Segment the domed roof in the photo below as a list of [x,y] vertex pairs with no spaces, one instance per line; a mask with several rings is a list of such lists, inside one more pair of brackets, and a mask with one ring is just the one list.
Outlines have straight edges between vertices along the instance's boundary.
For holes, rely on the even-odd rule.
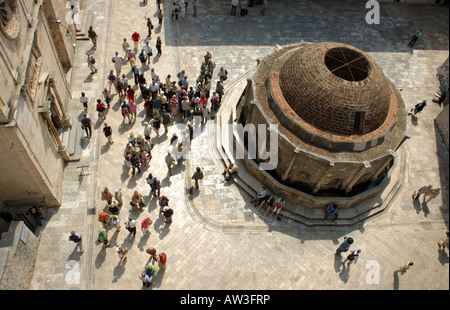
[[293,111],[304,121],[321,130],[339,135],[362,135],[372,132],[381,126],[389,113],[390,95],[390,86],[380,67],[364,52],[348,44],[324,42],[315,44],[307,44],[295,50],[284,63],[279,72],[279,83],[282,94]]

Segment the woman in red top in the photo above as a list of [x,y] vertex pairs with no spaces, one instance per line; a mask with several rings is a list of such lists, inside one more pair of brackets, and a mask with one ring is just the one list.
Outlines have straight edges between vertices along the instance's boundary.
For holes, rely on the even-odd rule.
[[166,263],[167,257],[165,253],[161,253],[159,254],[157,259],[158,263],[160,269],[165,269],[166,267]]
[[199,107],[202,108],[206,108],[207,103],[207,99],[205,94],[202,94],[200,99],[199,102]]
[[131,86],[130,84],[128,87],[127,93],[128,101],[130,102],[134,102],[135,91],[134,90]]
[[105,119],[106,119],[106,117],[105,113],[106,107],[104,103],[99,99],[97,99],[97,104],[96,109],[98,113],[100,119],[100,115],[101,116]]

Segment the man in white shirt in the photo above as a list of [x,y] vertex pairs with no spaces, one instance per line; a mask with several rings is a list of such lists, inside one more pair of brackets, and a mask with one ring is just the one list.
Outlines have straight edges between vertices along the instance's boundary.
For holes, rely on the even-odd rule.
[[80,101],[83,105],[84,109],[86,110],[88,109],[88,105],[89,99],[84,92],[82,92],[80,97]]
[[115,51],[115,55],[114,55],[111,60],[114,64],[114,65],[116,72],[117,76],[119,76],[121,72],[121,68],[123,64],[123,57],[119,56],[117,51],[116,53]]
[[159,75],[156,73],[154,68],[152,68],[151,71],[151,75],[152,81],[153,81],[157,82],[159,79]]
[[149,64],[150,62],[150,58],[152,55],[152,47],[148,44],[150,43],[146,42],[145,43],[142,49],[144,50],[144,51],[147,55],[147,60]]
[[158,95],[159,88],[159,84],[154,81],[152,81],[152,83],[149,87],[149,88],[151,92],[153,97],[156,97],[157,93]]
[[126,228],[129,232],[133,234],[133,238],[136,234],[136,222],[137,221],[133,220],[130,216],[129,219],[125,224]]

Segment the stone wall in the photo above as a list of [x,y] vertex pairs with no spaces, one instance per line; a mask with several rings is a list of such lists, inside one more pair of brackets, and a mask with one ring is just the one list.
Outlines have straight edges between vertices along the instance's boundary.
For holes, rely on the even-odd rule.
[[37,251],[39,244],[39,240],[27,227],[24,222],[12,221],[8,232],[3,234],[2,238],[0,241],[0,290],[26,290],[30,288],[30,286],[35,266]]
[[[447,147],[448,150],[449,148],[449,105],[447,104],[445,108],[439,113],[435,120],[436,125]],[[446,100],[448,101],[448,96]]]

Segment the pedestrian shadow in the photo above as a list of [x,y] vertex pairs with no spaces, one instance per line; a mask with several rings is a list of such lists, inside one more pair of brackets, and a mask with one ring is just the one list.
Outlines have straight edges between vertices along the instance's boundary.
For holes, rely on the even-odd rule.
[[159,269],[156,273],[153,278],[152,286],[155,287],[159,288],[161,286],[163,278],[165,273],[165,269]]
[[107,141],[101,148],[101,155],[102,155],[108,151],[109,151],[109,150],[111,146],[111,144]]
[[137,246],[142,253],[145,249],[145,247],[149,238],[150,238],[151,234],[148,230],[140,239],[138,244]]
[[121,180],[123,184],[129,177],[129,173],[131,168],[129,168],[124,164],[122,165],[123,169],[121,176]]
[[118,281],[122,276],[125,272],[125,267],[127,259],[123,259],[119,261],[118,265],[114,268],[113,273],[114,278],[112,281],[112,283],[117,283]]
[[411,116],[411,124],[414,126],[418,126],[418,118],[414,116]]
[[339,277],[340,278],[342,282],[347,283],[349,279],[350,275],[350,265],[341,263],[342,267],[342,271],[340,272]]
[[132,129],[133,125],[133,122],[132,124],[124,123],[128,121],[129,120],[125,120],[119,125],[118,132],[119,134],[123,134]]
[[89,74],[85,79],[83,82],[84,83],[91,83],[93,80],[93,75],[95,74]]
[[171,177],[169,173],[168,171],[166,177],[161,180],[161,187],[170,187],[171,185],[170,177]]
[[421,214],[420,213],[422,210],[421,203],[419,199],[415,200],[413,198],[413,205],[415,209],[417,214]]
[[399,290],[399,277],[398,273],[394,273],[393,278],[393,290]]
[[441,264],[444,265],[449,263],[449,257],[445,250],[446,249],[440,248],[442,249],[438,249],[438,259]]
[[336,273],[340,272],[342,270],[340,270],[342,266],[342,258],[341,254],[335,254],[334,257],[334,268]]
[[169,226],[169,224],[167,224],[163,221],[165,221],[165,217],[161,215],[158,217],[159,218],[155,220],[154,225],[155,233],[156,231],[159,235],[159,239],[161,240],[165,238],[169,232],[170,231]]
[[430,211],[428,207],[426,202],[424,201],[423,200],[422,204],[421,204],[424,215],[425,217],[429,216],[427,215],[430,214]]
[[100,252],[97,255],[96,259],[95,260],[95,266],[98,270],[100,268],[105,261],[106,255],[106,249],[103,244],[101,244],[97,241],[96,240],[96,244],[102,247],[101,248]]
[[159,60],[160,56],[158,53],[153,59],[153,64],[156,64]]

